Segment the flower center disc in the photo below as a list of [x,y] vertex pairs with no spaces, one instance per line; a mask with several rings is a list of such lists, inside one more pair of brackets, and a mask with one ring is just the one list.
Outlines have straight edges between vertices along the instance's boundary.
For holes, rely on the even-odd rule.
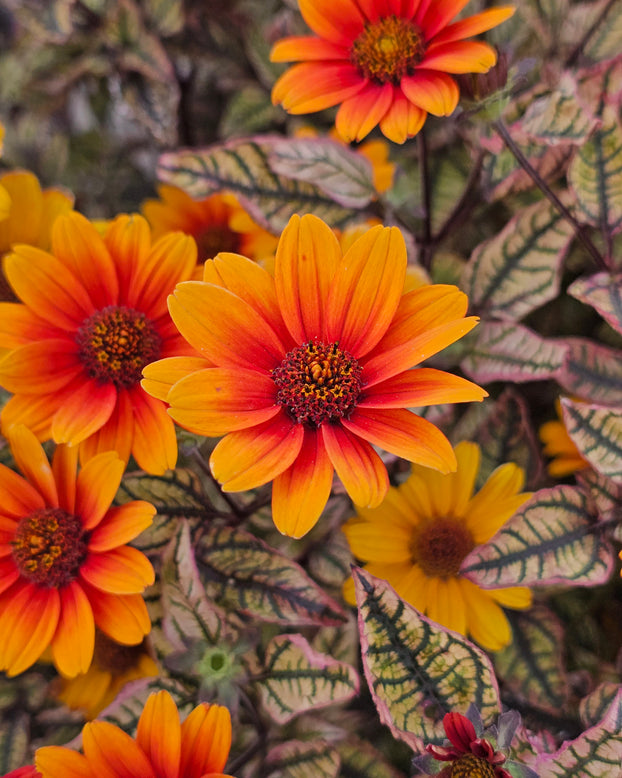
[[197,245],[199,261],[202,262],[208,259],[213,259],[219,252],[229,252],[238,253],[240,250],[240,234],[233,231],[226,225],[219,225],[215,224],[208,227],[201,231],[197,231],[195,238]]
[[450,778],[495,778],[495,774],[494,767],[484,759],[470,754],[468,754],[461,757],[453,763],[451,767]]
[[142,376],[142,368],[159,357],[161,339],[153,325],[144,314],[124,306],[109,306],[89,316],[78,330],[76,341],[79,348],[79,356],[89,376],[103,383],[113,383],[119,388],[129,388],[137,384]]
[[350,415],[355,406],[361,391],[361,368],[357,360],[346,351],[338,348],[338,343],[327,344],[316,341],[311,341],[294,349],[287,354],[281,365],[272,371],[272,376],[278,388],[277,402],[286,408],[292,417],[299,423],[317,427],[324,422],[331,422]]
[[443,517],[433,521],[418,532],[412,548],[413,561],[419,564],[426,576],[446,578],[457,576],[462,561],[473,548],[475,544],[472,536],[468,529],[460,522],[454,519]]
[[141,656],[145,652],[144,641],[137,645],[122,645],[115,642],[104,633],[98,630],[96,636],[93,661],[96,666],[102,670],[110,672],[112,676],[117,677],[137,667]]
[[69,583],[76,578],[87,553],[86,536],[79,518],[59,509],[43,509],[23,518],[19,521],[13,541],[12,556],[21,574],[30,581],[43,586],[59,588]]
[[416,67],[422,60],[425,52],[423,36],[419,28],[410,21],[391,15],[373,24],[366,25],[365,29],[354,41],[350,50],[351,61],[363,76],[381,84],[388,83],[399,84],[402,77],[413,74]]

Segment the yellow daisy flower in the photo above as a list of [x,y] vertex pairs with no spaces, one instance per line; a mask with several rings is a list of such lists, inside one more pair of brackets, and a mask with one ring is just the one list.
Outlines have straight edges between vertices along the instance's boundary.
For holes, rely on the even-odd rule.
[[[382,504],[376,508],[357,508],[357,516],[350,519],[343,528],[354,556],[363,561],[368,572],[389,582],[401,597],[436,622],[465,636],[469,635],[486,649],[499,650],[511,642],[510,625],[500,605],[516,609],[528,608],[532,599],[531,591],[523,586],[484,590],[460,574],[461,562],[476,546],[486,543],[531,495],[520,491],[524,483],[524,470],[511,462],[496,469],[476,495],[474,489],[480,465],[481,452],[477,444],[462,441],[455,449],[458,466],[455,473],[443,474],[414,464],[409,478],[397,488],[391,488]],[[344,586],[344,597],[354,605],[354,585],[351,578]]]

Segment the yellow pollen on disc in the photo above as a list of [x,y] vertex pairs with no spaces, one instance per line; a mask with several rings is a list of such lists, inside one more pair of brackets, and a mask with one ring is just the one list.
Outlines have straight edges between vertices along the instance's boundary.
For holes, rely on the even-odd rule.
[[392,15],[372,24],[367,24],[364,30],[354,41],[350,50],[350,59],[362,75],[379,84],[392,83],[397,85],[404,76],[412,75],[425,54],[424,38],[420,29],[410,21]]
[[461,521],[450,517],[440,517],[432,520],[418,529],[411,546],[413,562],[419,565],[427,577],[453,578],[458,575],[461,563],[475,545],[471,532],[464,525]]
[[484,759],[471,754],[467,754],[452,763],[451,769],[450,778],[495,778],[495,773],[494,766]]

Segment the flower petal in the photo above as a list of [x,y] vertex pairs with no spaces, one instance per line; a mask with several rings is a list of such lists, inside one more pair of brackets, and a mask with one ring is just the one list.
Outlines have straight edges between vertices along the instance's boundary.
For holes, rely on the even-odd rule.
[[58,746],[46,746],[36,750],[34,759],[37,770],[47,778],[96,778],[101,773],[92,771],[84,755],[72,749]]
[[101,453],[114,451],[123,462],[127,464],[130,456],[134,440],[135,424],[134,411],[130,392],[122,390],[117,393],[117,401],[107,421],[91,435],[79,444],[80,462],[84,463]]
[[485,484],[470,501],[464,513],[464,517],[466,524],[473,534],[475,542],[479,544],[488,542],[493,536],[531,496],[531,492],[520,492],[524,484],[525,475],[523,469],[513,463],[507,463],[498,467],[489,477]]
[[328,456],[321,437],[317,430],[305,429],[303,444],[297,458],[290,467],[274,479],[272,495],[272,511],[274,523],[280,532],[290,537],[299,538],[303,536],[314,526],[321,514],[329,498],[333,477],[333,466]]
[[154,582],[154,571],[152,565],[144,554],[136,549],[129,546],[122,546],[102,553],[89,553],[86,559],[80,567],[80,576],[96,589],[112,594],[126,595],[139,593]]
[[455,80],[445,73],[418,68],[413,75],[402,77],[400,84],[402,91],[408,100],[421,109],[436,116],[449,116],[456,108],[459,98],[459,90]]
[[61,611],[57,628],[51,643],[54,663],[61,674],[68,678],[72,678],[79,674],[87,672],[93,658],[95,635],[95,626],[92,608],[86,595],[77,581],[73,581],[59,590],[61,605]]
[[495,27],[512,16],[517,9],[513,6],[503,6],[488,9],[482,12],[461,20],[449,25],[436,35],[431,45],[436,46],[437,44],[450,42],[464,39],[479,34]]
[[78,474],[76,488],[76,502],[75,509],[76,513],[81,519],[85,530],[93,529],[101,520],[110,506],[119,487],[125,467],[115,452],[105,452],[91,459],[86,463]]
[[3,514],[11,517],[20,518],[46,506],[44,498],[34,486],[14,471],[4,465],[0,464],[0,492],[2,496],[2,502],[1,509]]
[[348,59],[348,50],[346,46],[337,44],[324,39],[311,36],[291,36],[276,42],[270,53],[270,62],[288,62],[318,60],[333,60]]
[[353,97],[344,100],[337,112],[335,124],[338,133],[345,142],[360,141],[368,135],[378,124],[388,111],[392,103],[394,89],[392,84],[388,83],[381,85],[370,83]]
[[209,362],[202,357],[174,356],[154,362],[146,366],[143,371],[144,378],[141,382],[142,388],[149,394],[159,400],[166,401],[169,390],[178,381],[195,372],[210,366]]
[[486,649],[492,651],[498,651],[510,643],[512,636],[510,625],[503,611],[487,591],[483,591],[470,581],[464,578],[460,578],[460,586],[467,610],[467,629],[473,639]]
[[304,62],[291,67],[279,77],[272,89],[272,103],[281,104],[288,113],[297,114],[315,112],[329,108],[355,95],[365,87],[366,81],[349,62]]
[[149,633],[151,626],[150,619],[142,595],[138,594],[121,595],[111,594],[91,587],[85,582],[83,587],[87,593],[93,610],[96,626],[117,642],[126,645],[135,645],[141,643],[145,635]]
[[11,556],[13,546],[7,543],[8,549],[8,553],[0,555],[0,593],[4,592],[12,586],[19,578],[20,574]]
[[117,399],[117,389],[113,383],[101,384],[92,379],[82,379],[76,389],[55,394],[59,406],[52,421],[52,435],[55,442],[74,445],[82,441],[102,427],[111,416]]
[[[390,563],[400,564],[412,561],[412,553],[410,548],[413,538],[413,528],[406,526],[400,522],[383,519],[379,515],[377,520],[355,517],[346,522],[342,529],[347,539],[354,556],[365,562]],[[386,502],[378,508],[368,510],[382,511]]]
[[52,469],[58,493],[58,505],[71,514],[75,513],[76,488],[77,476],[78,452],[77,448],[61,444],[57,445],[52,460]]
[[54,414],[58,408],[57,394],[50,395],[46,394],[41,396],[25,395],[13,395],[3,407],[0,417],[4,434],[13,426],[20,424],[24,424],[36,435],[39,440],[48,440],[51,436],[51,425]]
[[428,70],[438,71],[455,74],[472,73],[486,73],[497,62],[497,54],[494,48],[486,43],[478,41],[455,41],[448,43],[431,46],[426,53],[425,66]]
[[[46,454],[41,445],[33,433],[23,425],[19,425],[8,431],[7,436],[15,462],[19,469],[44,499],[47,507],[59,507],[57,488],[53,473]],[[4,503],[2,507],[5,510]]]
[[128,390],[134,421],[134,433],[132,447],[132,453],[138,465],[149,474],[158,475],[164,474],[167,470],[175,468],[178,452],[175,428],[172,420],[163,402],[149,396],[139,385]]
[[136,742],[154,768],[158,778],[178,778],[181,752],[181,730],[178,710],[170,694],[166,690],[161,690],[148,698],[138,722],[136,734]]
[[421,16],[422,7],[417,10],[417,18],[421,20],[421,23],[417,22],[424,31],[426,40],[429,41],[444,27],[455,18],[471,0],[433,0],[433,2],[425,4],[428,6],[424,16]]
[[366,21],[355,0],[299,0],[300,11],[307,25],[320,37],[332,42],[349,47],[354,39],[362,32]]
[[394,95],[391,105],[380,122],[380,129],[387,138],[396,143],[402,144],[408,139],[416,136],[423,126],[427,117],[427,112],[409,101],[400,90],[394,87]]
[[489,589],[485,592],[490,595],[494,600],[502,606],[520,610],[525,609],[531,606],[533,599],[533,594],[532,590],[526,587],[508,587],[500,589]]
[[141,532],[152,524],[157,509],[151,503],[140,500],[136,500],[117,506],[111,507],[90,535],[88,546],[90,552],[101,553],[124,545],[138,536]]
[[42,341],[25,344],[8,353],[0,362],[0,383],[8,392],[37,394],[41,392],[50,393],[63,388],[83,373],[83,367],[79,361],[76,344],[68,339],[47,339]]
[[179,774],[185,778],[200,778],[205,775],[218,774],[224,769],[230,750],[232,737],[231,717],[227,708],[219,705],[209,705],[202,703],[191,712],[181,725],[182,752]]
[[146,262],[151,245],[151,236],[149,226],[144,218],[136,214],[120,214],[108,224],[104,239],[105,245],[114,262],[119,282],[119,290],[120,296],[115,302],[135,307],[133,303],[128,301],[136,294],[141,292],[140,286],[136,282],[136,275],[140,267]]
[[467,379],[442,371],[430,368],[418,368],[400,373],[386,380],[375,384],[367,390],[365,387],[356,404],[361,408],[409,408],[422,407],[434,404],[455,403],[481,400],[487,396],[487,392]]
[[426,606],[425,611],[429,618],[447,628],[466,636],[467,624],[467,613],[460,583],[457,579],[450,576],[446,578],[437,578],[429,579],[426,596]]
[[156,778],[156,774],[148,759],[135,740],[116,726],[108,722],[102,721],[89,722],[84,726],[82,734],[84,753],[90,765],[96,766],[98,778]]
[[0,347],[13,349],[32,341],[44,340],[56,337],[63,332],[58,330],[42,319],[22,303],[0,302]]

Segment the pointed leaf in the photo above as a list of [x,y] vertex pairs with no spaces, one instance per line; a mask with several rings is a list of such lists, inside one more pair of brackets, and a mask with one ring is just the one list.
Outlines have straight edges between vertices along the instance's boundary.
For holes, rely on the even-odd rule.
[[381,721],[389,727],[394,737],[405,742],[415,751],[422,751],[426,743],[443,743],[445,733],[441,722],[444,714],[450,711],[465,713],[471,703],[477,706],[485,723],[489,724],[500,708],[497,684],[490,661],[484,652],[458,633],[442,628],[402,600],[388,583],[354,567],[354,575],[364,671]]
[[207,584],[208,594],[219,603],[263,621],[282,624],[335,625],[343,623],[346,618],[342,608],[317,585],[303,570],[300,566],[252,535],[242,530],[211,526],[201,538],[196,549],[196,559],[203,577]]
[[0,771],[3,775],[24,765],[28,760],[30,734],[29,717],[26,713],[14,711],[10,715],[3,717],[0,723]]
[[603,403],[613,406],[622,406],[622,352],[600,344],[586,338],[569,338],[566,342],[568,347],[562,368],[557,375],[557,381],[566,391],[595,403]]
[[[491,148],[492,152],[485,167],[488,174],[488,185],[487,198],[492,201],[496,201],[508,195],[532,190],[535,186],[532,178],[519,164],[513,154],[507,149],[503,147]],[[571,143],[564,143],[551,146],[536,142],[528,143],[525,138],[525,143],[518,143],[519,148],[529,162],[532,168],[548,183],[559,178],[560,172],[565,170],[575,148]]]
[[[622,503],[622,484],[618,484],[594,470],[586,469],[576,474],[577,482],[589,496],[594,506],[594,511],[597,515],[599,520],[606,521],[616,517]],[[619,525],[614,532],[616,539],[620,540],[619,531],[622,527]]]
[[587,728],[598,724],[606,714],[609,708],[622,689],[622,684],[611,682],[605,682],[600,684],[588,695],[582,699],[579,705],[579,712],[583,725]]
[[568,293],[582,302],[592,306],[617,332],[622,333],[622,278],[618,275],[613,275],[602,272],[587,278],[580,278],[568,287]]
[[537,491],[514,515],[488,543],[477,547],[465,558],[460,569],[461,573],[483,588],[495,588],[520,585],[525,586],[551,585],[560,583],[577,586],[596,585],[608,580],[614,563],[612,547],[595,528],[595,521],[589,510],[586,496],[576,487],[562,485]]
[[388,762],[386,756],[367,741],[362,740],[352,735],[345,740],[340,741],[335,745],[341,760],[341,771],[340,775],[344,778],[405,778],[404,774],[399,771]]
[[162,690],[169,691],[180,712],[182,719],[190,711],[192,698],[185,687],[176,680],[161,675],[157,677],[143,678],[126,684],[119,693],[114,701],[98,715],[98,720],[104,720],[114,724],[127,732],[135,732],[141,714],[147,699],[152,693]]
[[622,483],[622,411],[595,404],[575,402],[567,398],[562,398],[561,403],[564,422],[569,435],[579,450],[580,454],[599,472],[617,483]]
[[340,763],[338,754],[334,747],[321,740],[306,742],[291,740],[273,748],[267,755],[266,764],[270,770],[267,774],[269,778],[312,778],[335,778],[339,775]]

